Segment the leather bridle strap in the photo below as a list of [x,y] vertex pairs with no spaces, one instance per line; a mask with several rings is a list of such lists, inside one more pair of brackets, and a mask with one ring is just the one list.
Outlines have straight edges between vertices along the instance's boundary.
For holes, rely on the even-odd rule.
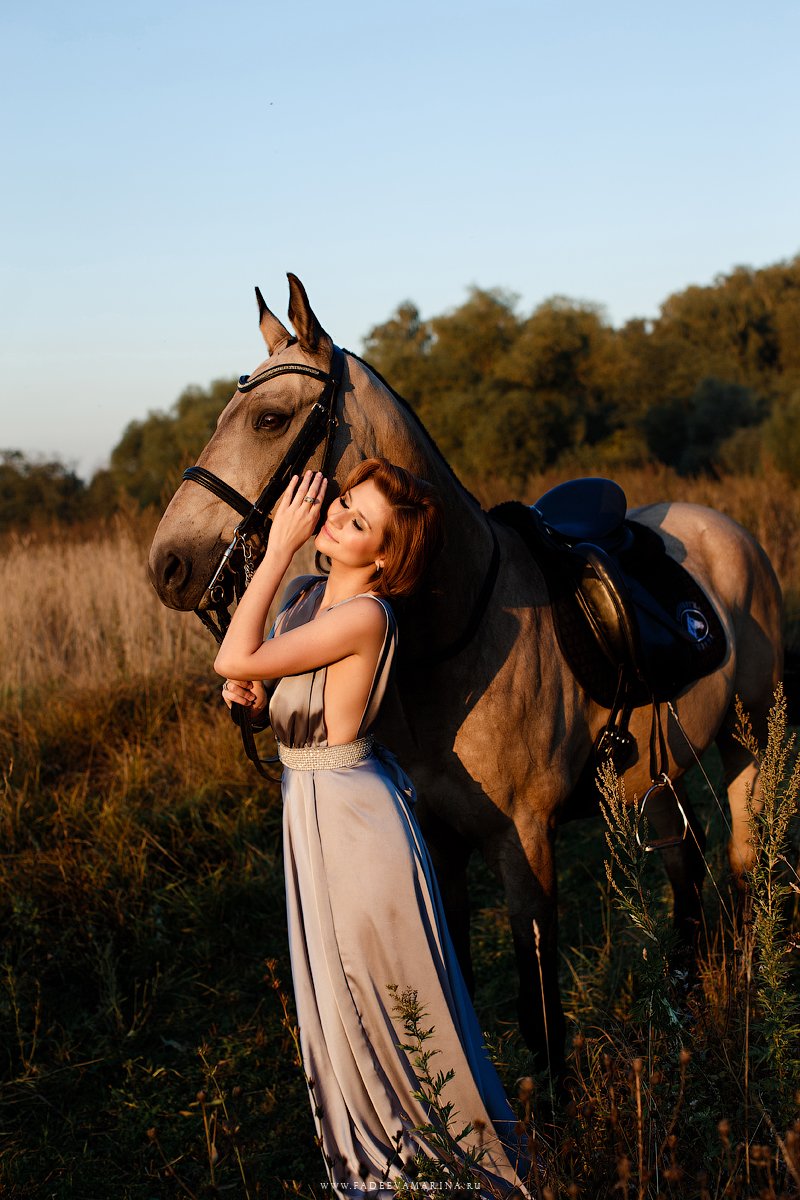
[[238,387],[239,392],[248,392],[278,376],[288,374],[305,375],[325,382],[325,387],[275,472],[255,502],[252,503],[213,473],[200,466],[192,466],[183,471],[183,479],[195,482],[206,488],[243,516],[236,530],[237,539],[242,541],[260,525],[265,524],[271,510],[286,487],[290,479],[307,460],[326,432],[325,459],[328,457],[332,432],[335,421],[336,401],[343,377],[344,355],[338,347],[333,347],[330,373],[307,364],[299,363],[278,364],[255,376],[241,377]]
[[253,504],[218,477],[206,469],[197,465],[187,468],[183,473],[183,479],[193,481],[200,484],[217,496],[244,517],[248,516],[253,508]]

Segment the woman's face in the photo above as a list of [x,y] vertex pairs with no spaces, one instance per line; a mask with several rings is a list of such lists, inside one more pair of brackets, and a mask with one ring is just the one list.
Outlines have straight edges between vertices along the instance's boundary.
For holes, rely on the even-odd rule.
[[348,566],[358,567],[370,565],[383,566],[382,549],[385,529],[390,510],[388,503],[371,478],[356,485],[331,503],[324,524],[315,537],[315,547],[321,553]]

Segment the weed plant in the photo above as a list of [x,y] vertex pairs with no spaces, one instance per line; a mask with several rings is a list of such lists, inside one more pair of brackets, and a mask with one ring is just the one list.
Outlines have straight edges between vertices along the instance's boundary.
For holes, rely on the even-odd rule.
[[[414,1156],[413,1173],[405,1169],[411,1180],[396,1183],[397,1196],[408,1197],[419,1193],[421,1184],[433,1185],[430,1190],[446,1186],[467,1191],[472,1183],[481,1185],[481,1190],[491,1190],[481,1166],[487,1152],[480,1145],[481,1130],[471,1121],[464,1122],[451,1100],[445,1099],[447,1085],[455,1078],[453,1069],[435,1071],[435,1059],[440,1052],[435,1043],[435,1028],[426,1024],[426,1012],[415,989],[408,987],[401,989],[395,984],[390,984],[389,989],[394,999],[393,1012],[402,1025],[405,1039],[397,1044],[409,1055],[419,1084],[413,1094],[424,1107],[428,1115],[427,1121],[415,1128],[427,1153],[420,1151]],[[480,1142],[476,1150],[467,1143],[474,1133]]]

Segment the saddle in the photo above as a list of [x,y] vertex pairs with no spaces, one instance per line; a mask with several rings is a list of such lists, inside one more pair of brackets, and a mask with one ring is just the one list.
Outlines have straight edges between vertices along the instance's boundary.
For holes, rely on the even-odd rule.
[[720,620],[701,587],[681,565],[670,558],[658,533],[626,517],[627,501],[622,487],[602,477],[571,480],[550,490],[531,507],[512,501],[493,507],[490,516],[518,531],[541,569],[549,591],[559,647],[579,684],[595,702],[610,710],[610,717],[595,746],[596,753],[610,753],[617,769],[622,769],[636,745],[626,728],[633,708],[653,704],[655,721],[659,702],[671,699],[692,682],[714,670],[725,657],[726,639]]

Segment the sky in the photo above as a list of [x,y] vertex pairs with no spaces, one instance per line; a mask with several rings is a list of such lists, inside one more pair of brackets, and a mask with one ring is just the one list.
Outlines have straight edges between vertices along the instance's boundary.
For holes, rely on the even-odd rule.
[[667,295],[741,265],[762,266],[800,254],[800,4],[795,0],[674,0],[670,5],[610,0],[526,0],[522,2],[330,0],[128,3],[27,1],[0,16],[0,89],[3,112],[0,283],[0,447],[63,460],[86,477],[104,464],[129,421],[170,407],[185,387],[248,372],[264,357],[253,290],[258,283],[271,307],[283,318],[288,299],[285,271],[298,274],[323,325],[338,343],[358,351],[366,334],[410,298],[426,318],[459,306],[472,285],[510,289],[524,314],[553,294],[601,303],[613,323],[655,315]]

